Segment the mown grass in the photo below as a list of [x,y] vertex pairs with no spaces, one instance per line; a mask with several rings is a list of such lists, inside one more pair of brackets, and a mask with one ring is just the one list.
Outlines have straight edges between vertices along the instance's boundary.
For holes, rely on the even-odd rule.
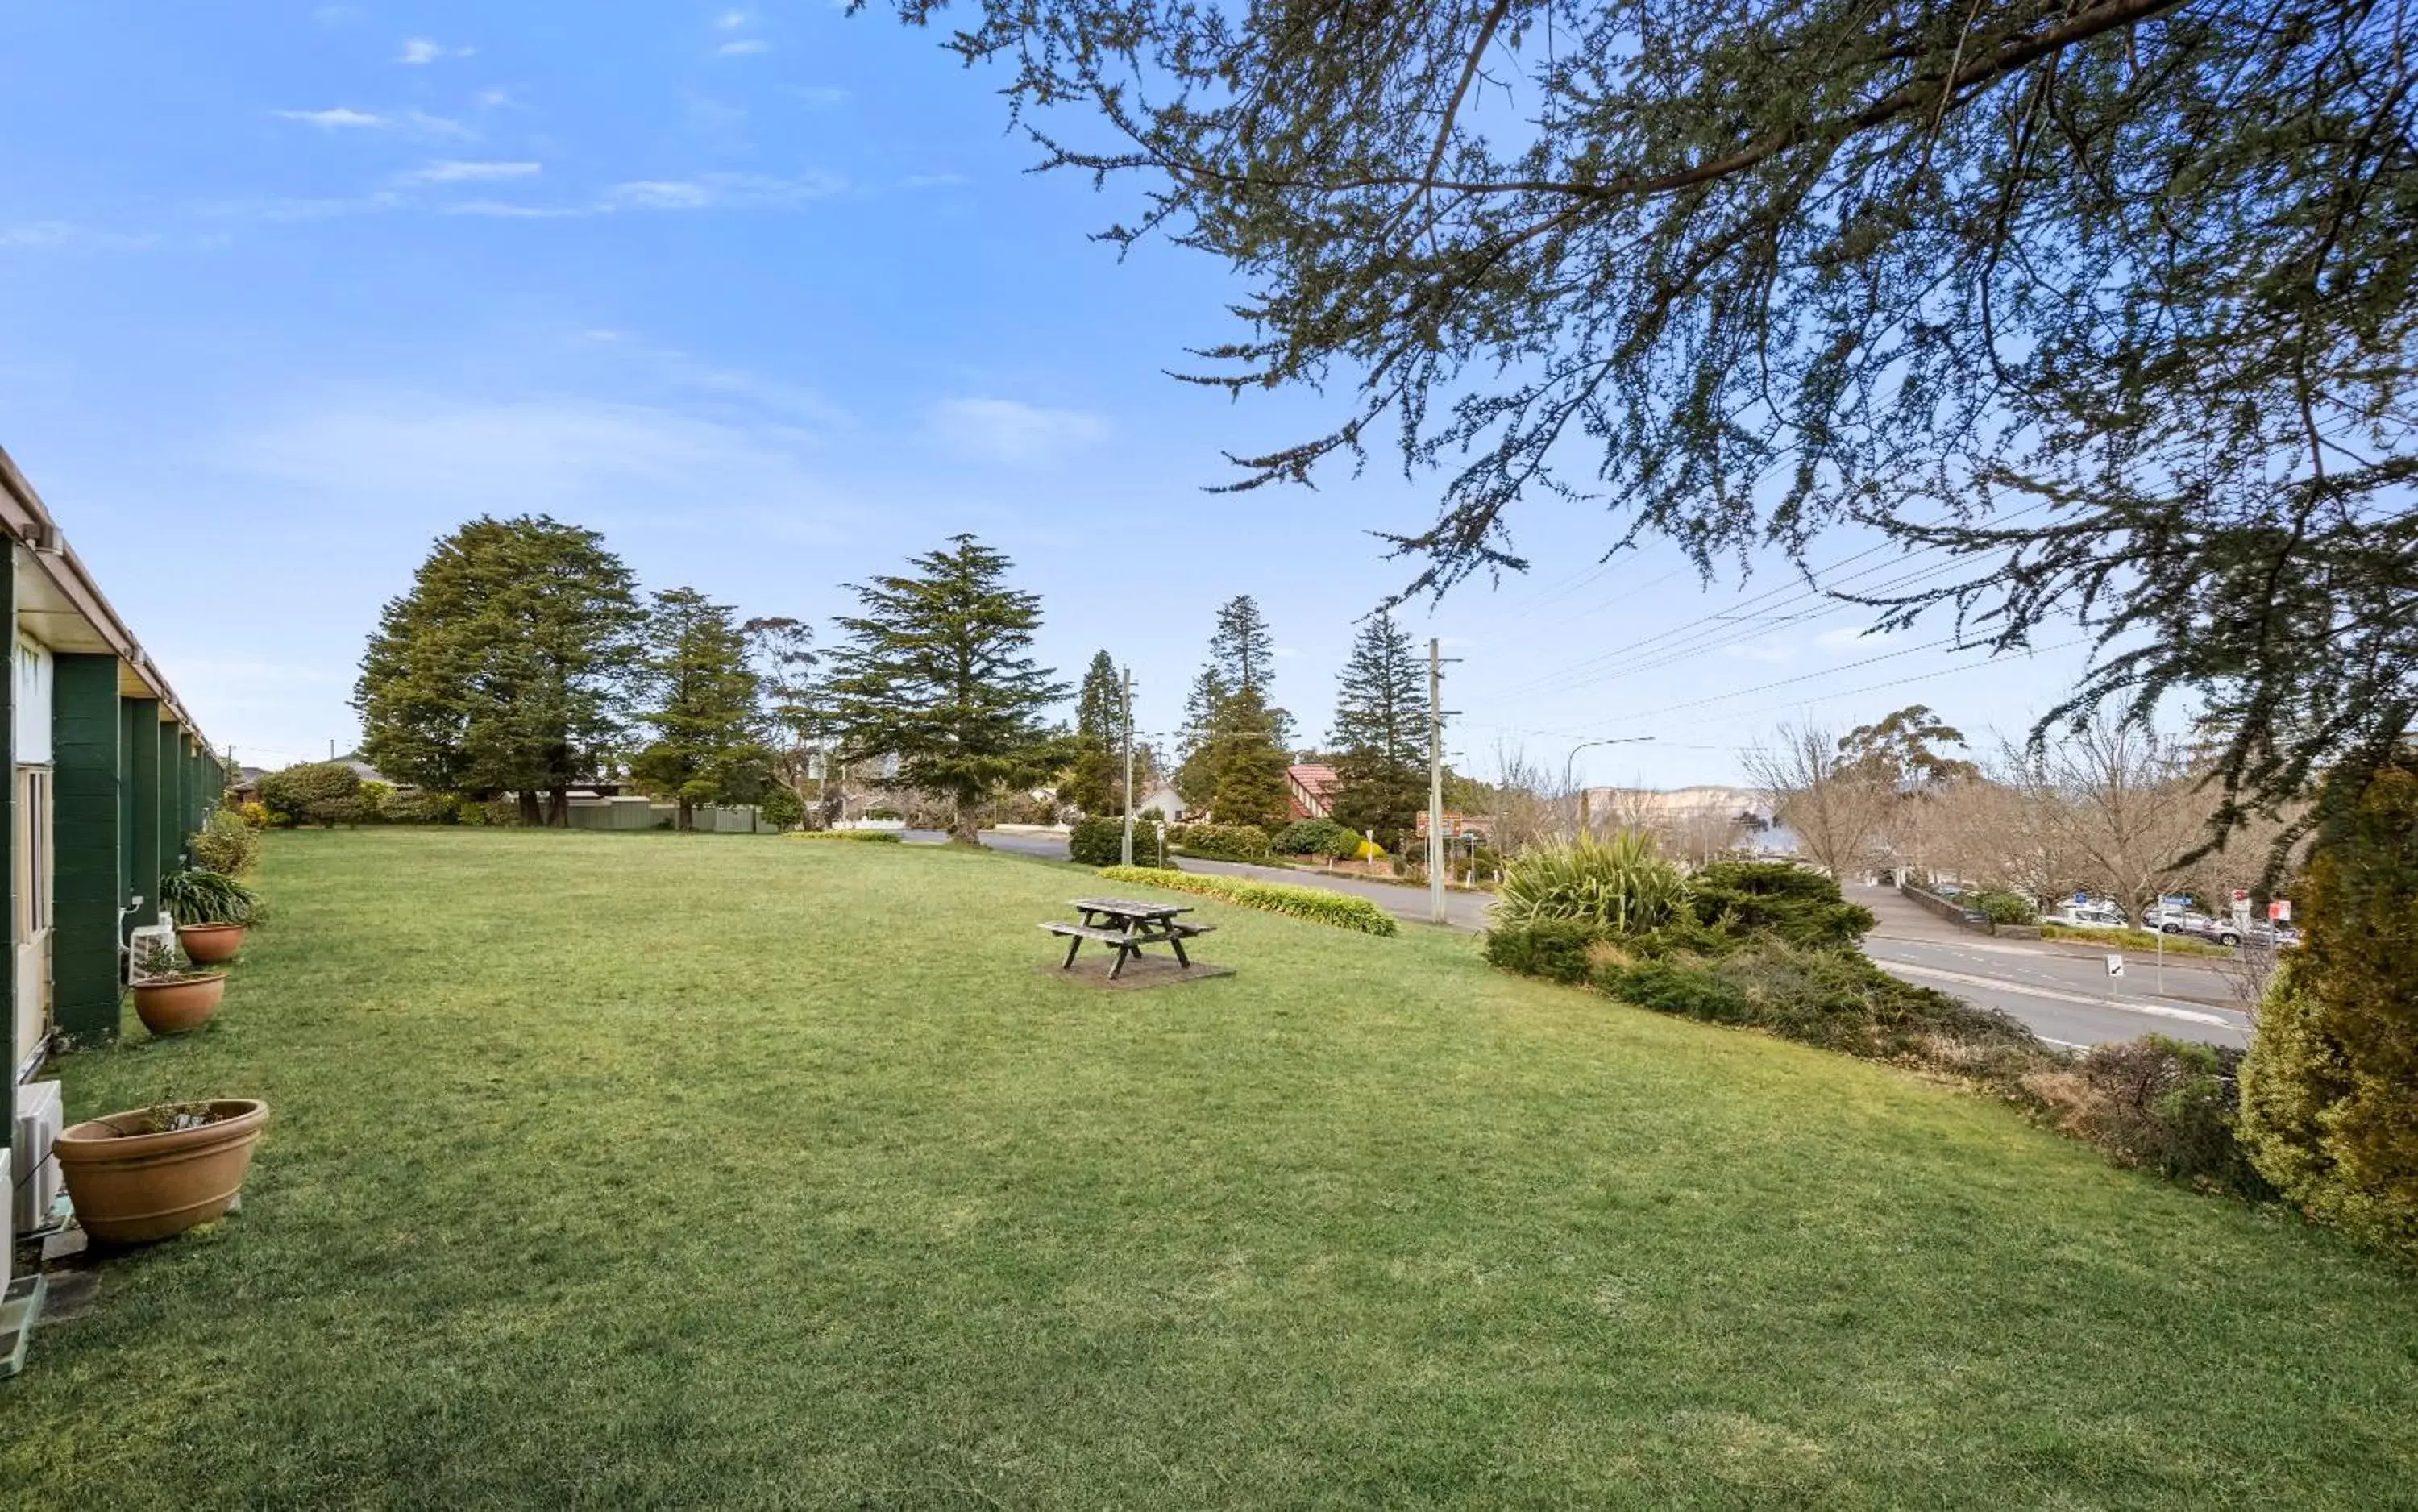
[[2157,954],[2162,946],[2167,955],[2227,958],[2236,954],[2232,948],[2194,939],[2163,935],[2158,932],[2140,929],[2086,929],[2043,923],[2039,927],[2043,939],[2086,944],[2137,953]]
[[75,1057],[65,1073],[78,1115],[182,1094],[262,1094],[278,1112],[240,1215],[108,1266],[95,1311],[40,1333],[28,1374],[7,1386],[0,1482],[24,1506],[359,1505],[2391,1506],[2418,1489],[2418,1286],[2319,1230],[2131,1174],[1990,1103],[1875,1066],[1490,971],[1461,936],[1368,937],[1203,902],[1223,980],[1107,994],[1048,974],[1053,944],[1033,926],[1085,890],[1073,870],[950,848],[798,845],[738,836],[367,832],[274,836],[263,882],[275,909],[208,1032]]

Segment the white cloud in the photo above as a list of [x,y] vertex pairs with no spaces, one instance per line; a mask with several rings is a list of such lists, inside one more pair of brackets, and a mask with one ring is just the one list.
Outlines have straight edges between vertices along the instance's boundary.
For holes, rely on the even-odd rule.
[[718,29],[732,30],[745,25],[750,18],[747,13],[742,10],[733,9],[725,11],[715,19],[714,24]]
[[411,135],[460,138],[473,136],[473,132],[457,122],[415,110],[383,114],[344,107],[334,107],[321,110],[277,110],[270,112],[273,116],[312,126],[326,131],[355,130],[392,131]]
[[1723,654],[1733,658],[1766,664],[1781,663],[1792,660],[1796,649],[1786,643],[1776,641],[1765,642],[1746,641],[1723,647]]
[[155,245],[159,238],[156,235],[109,232],[73,222],[53,220],[0,227],[0,249],[58,249],[79,247],[130,249]]
[[791,91],[794,97],[810,108],[819,109],[832,108],[847,102],[853,98],[850,90],[843,87],[824,85],[799,86]]
[[482,109],[496,109],[511,106],[516,103],[512,94],[506,89],[498,87],[482,90],[473,96],[473,102]]
[[630,181],[611,186],[598,206],[599,209],[681,210],[714,207],[742,208],[783,208],[842,192],[848,184],[836,175],[812,171],[791,178],[746,173],[711,173],[689,178]]
[[478,199],[448,203],[442,206],[442,214],[506,219],[559,219],[582,216],[592,212],[581,208],[528,205],[489,199]]
[[749,38],[724,42],[714,50],[718,56],[735,56],[756,54],[768,52],[772,44],[761,38]]
[[415,38],[406,40],[396,61],[407,65],[426,65],[444,55],[445,50],[431,39]]
[[537,161],[451,160],[435,161],[398,176],[395,182],[406,185],[417,185],[492,181],[522,178],[539,175],[543,166]]
[[1102,418],[1088,411],[1048,408],[1011,399],[971,397],[944,401],[931,406],[926,415],[926,429],[938,441],[964,454],[993,460],[1021,463],[1044,461],[1091,445],[1105,437],[1109,428]]
[[961,187],[969,184],[972,181],[964,175],[951,172],[909,176],[898,182],[901,189],[911,190]]

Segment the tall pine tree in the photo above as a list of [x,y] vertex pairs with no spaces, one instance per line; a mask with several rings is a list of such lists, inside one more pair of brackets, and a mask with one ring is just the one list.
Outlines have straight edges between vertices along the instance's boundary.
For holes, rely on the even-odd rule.
[[363,723],[362,753],[384,771],[413,786],[483,799],[514,792],[524,823],[568,823],[567,788],[593,778],[603,753],[623,729],[642,620],[632,575],[597,533],[540,516],[472,520],[435,544],[407,593],[387,603],[364,653],[353,702]]
[[771,752],[762,740],[758,676],[748,663],[746,638],[728,605],[716,604],[693,588],[681,588],[654,594],[642,681],[649,700],[644,716],[656,736],[632,762],[633,773],[643,785],[676,801],[678,830],[694,830],[694,808],[699,803],[755,801],[768,781]]
[[1089,815],[1123,814],[1122,756],[1125,721],[1125,694],[1121,672],[1106,649],[1096,652],[1085,673],[1078,696],[1073,760],[1059,791],[1061,798]]
[[1337,771],[1342,786],[1333,803],[1333,817],[1351,829],[1371,832],[1389,849],[1398,849],[1415,830],[1416,816],[1426,801],[1430,708],[1424,669],[1411,636],[1383,610],[1365,622],[1340,676],[1331,743],[1338,749]]
[[1173,780],[1188,809],[1206,809],[1220,822],[1282,825],[1289,813],[1284,777],[1292,729],[1291,714],[1267,699],[1274,661],[1274,636],[1254,598],[1240,594],[1218,608],[1210,646],[1210,661],[1195,680],[1187,704],[1181,764]]
[[1219,824],[1251,824],[1272,832],[1283,826],[1290,818],[1289,756],[1278,740],[1280,711],[1269,710],[1259,688],[1246,686],[1233,691],[1220,705],[1205,754],[1214,780],[1209,804],[1211,816]]
[[848,639],[833,655],[832,695],[847,759],[895,756],[898,766],[885,785],[943,795],[954,801],[953,836],[973,844],[980,805],[1003,789],[1030,787],[1048,780],[1064,758],[1065,742],[1042,725],[1041,713],[1068,691],[1029,655],[1040,617],[1038,596],[1005,586],[1010,558],[960,533],[943,548],[911,558],[909,574],[879,576],[852,588],[862,612],[835,621]]

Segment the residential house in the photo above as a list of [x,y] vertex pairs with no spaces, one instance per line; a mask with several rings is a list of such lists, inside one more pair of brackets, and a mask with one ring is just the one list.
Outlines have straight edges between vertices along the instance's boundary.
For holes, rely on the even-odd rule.
[[8,706],[0,718],[12,781],[0,793],[1,871],[11,947],[10,970],[0,974],[0,1015],[9,1022],[9,1074],[0,1085],[0,1139],[15,1144],[20,1092],[55,1050],[109,1040],[118,1031],[127,936],[137,925],[157,922],[161,877],[187,864],[186,843],[219,802],[226,771],[161,671],[110,604],[14,462],[0,451],[0,536],[9,561],[0,584],[14,630],[14,677],[0,680]]
[[1332,817],[1332,801],[1341,790],[1341,779],[1332,767],[1317,763],[1300,763],[1288,767],[1287,778],[1292,817],[1296,820]]

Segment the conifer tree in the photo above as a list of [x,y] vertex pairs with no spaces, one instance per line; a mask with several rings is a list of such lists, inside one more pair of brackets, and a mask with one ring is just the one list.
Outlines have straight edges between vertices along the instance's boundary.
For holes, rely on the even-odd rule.
[[515,792],[524,823],[568,823],[567,789],[593,778],[602,755],[624,727],[641,622],[633,576],[597,533],[539,515],[502,520],[482,515],[437,542],[406,594],[389,602],[364,653],[353,700],[363,723],[363,755],[390,775],[421,787],[482,799]]
[[1064,758],[1066,743],[1044,725],[1040,715],[1069,691],[1028,654],[1041,620],[1038,596],[1006,586],[1010,558],[960,533],[942,548],[912,557],[909,573],[882,575],[851,587],[862,611],[835,621],[847,639],[833,654],[832,695],[847,760],[895,756],[896,771],[884,785],[948,796],[955,803],[953,836],[974,844],[980,805],[1002,790],[1030,787],[1048,780]]
[[1426,803],[1429,706],[1425,669],[1410,634],[1382,610],[1364,623],[1339,680],[1338,704],[1330,742],[1338,748],[1337,771],[1342,785],[1332,804],[1334,819],[1351,829],[1373,833],[1388,849],[1399,849],[1415,830],[1417,815]]
[[1078,696],[1073,760],[1059,791],[1062,798],[1088,815],[1123,814],[1123,755],[1125,715],[1123,676],[1107,650],[1096,651],[1083,678]]
[[818,674],[822,657],[814,649],[812,627],[790,617],[760,617],[742,623],[739,630],[746,641],[750,663],[757,671],[766,738],[773,751],[773,776],[805,804],[810,789],[821,787],[813,775],[818,756],[827,757],[831,736],[828,696]]
[[767,783],[772,754],[763,740],[758,675],[748,664],[746,638],[728,605],[716,604],[693,588],[680,588],[654,594],[642,680],[648,701],[643,715],[655,736],[632,762],[633,774],[645,786],[676,801],[678,831],[692,832],[697,803],[754,802]]
[[1257,825],[1272,833],[1290,818],[1289,756],[1277,740],[1276,712],[1268,709],[1259,689],[1244,686],[1222,702],[1206,753],[1215,778],[1208,807],[1216,823]]

